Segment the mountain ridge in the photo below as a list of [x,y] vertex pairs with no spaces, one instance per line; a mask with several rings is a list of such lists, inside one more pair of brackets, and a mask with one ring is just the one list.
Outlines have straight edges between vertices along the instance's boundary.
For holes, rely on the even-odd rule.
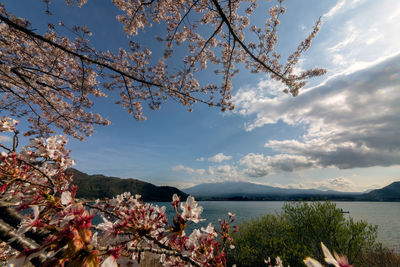
[[73,179],[72,184],[79,186],[75,197],[80,198],[89,199],[89,200],[108,197],[109,198],[115,197],[117,195],[126,192],[130,192],[134,195],[135,194],[141,195],[143,201],[158,201],[162,202],[167,201],[172,201],[173,194],[176,194],[185,200],[188,195],[175,187],[165,186],[157,186],[144,181],[132,178],[123,178],[101,175],[103,174],[98,174],[90,175],[82,172],[76,169],[70,168],[66,172],[73,175]]
[[119,194],[126,192],[130,192],[133,194],[141,194],[143,201],[171,201],[173,194],[178,194],[183,200],[189,195],[195,196],[197,200],[234,200],[238,201],[245,200],[277,201],[304,200],[311,200],[324,199],[338,201],[400,201],[400,181],[394,182],[382,188],[378,189],[368,190],[368,192],[342,192],[331,190],[305,189],[290,189],[257,184],[248,182],[235,182],[207,183],[201,184],[182,190],[169,186],[158,186],[138,179],[107,176],[100,174],[89,175],[76,169],[71,168],[66,171],[74,176],[72,184],[77,185],[78,189],[76,197],[90,200],[105,197],[111,198]]
[[382,188],[373,190],[363,195],[367,198],[371,199],[369,200],[378,201],[400,201],[400,181],[396,181]]
[[246,182],[224,182],[220,183],[205,183],[181,190],[188,194],[193,195],[200,200],[278,200],[282,201],[289,200],[296,200],[301,199],[305,200],[318,199],[324,199],[348,201],[400,201],[400,182],[396,182],[380,189],[372,190],[368,192],[343,192],[331,190],[305,189],[291,189],[275,187]]

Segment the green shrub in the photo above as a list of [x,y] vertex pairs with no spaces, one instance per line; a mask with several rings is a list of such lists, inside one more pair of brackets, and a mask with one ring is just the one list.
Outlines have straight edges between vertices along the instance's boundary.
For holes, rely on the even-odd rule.
[[235,244],[235,249],[230,251],[229,257],[231,261],[237,264],[238,267],[247,266],[251,267],[256,266],[265,266],[264,260],[268,257],[274,258],[278,255],[288,263],[288,260],[293,261],[298,258],[303,258],[307,255],[301,252],[306,250],[302,244],[296,245],[287,233],[290,231],[289,225],[280,216],[266,215],[259,218],[244,222],[239,228],[239,232],[234,236]]
[[322,242],[331,250],[347,255],[349,259],[352,263],[362,263],[361,257],[363,250],[374,245],[377,235],[377,227],[370,225],[363,221],[355,222],[352,218],[346,219],[339,208],[337,208],[335,203],[327,202],[291,202],[285,204],[282,209],[282,212],[276,215],[267,215],[245,222],[239,226],[239,231],[234,236],[235,244],[236,248],[229,252],[228,258],[229,264],[236,263],[238,267],[245,266],[265,266],[264,259],[268,257],[273,257],[280,256],[285,265],[296,266],[305,266],[302,261],[306,256],[310,256],[323,262],[322,253],[320,243]]

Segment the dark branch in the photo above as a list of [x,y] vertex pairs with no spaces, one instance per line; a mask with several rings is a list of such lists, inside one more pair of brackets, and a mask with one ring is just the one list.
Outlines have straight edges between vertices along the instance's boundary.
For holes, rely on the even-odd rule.
[[236,34],[232,27],[232,26],[218,2],[218,0],[212,0],[212,1],[218,12],[223,21],[228,28],[229,31],[232,35],[235,41],[239,43],[240,45],[251,58],[255,61],[261,65],[267,70],[275,75],[281,79],[287,82],[287,79],[279,73],[275,71],[275,70],[268,66],[252,53],[249,49],[240,39]]

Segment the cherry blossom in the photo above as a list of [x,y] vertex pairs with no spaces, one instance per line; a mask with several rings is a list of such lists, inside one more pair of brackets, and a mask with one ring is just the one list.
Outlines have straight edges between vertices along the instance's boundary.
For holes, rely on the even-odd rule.
[[[25,117],[32,129],[24,134],[48,136],[55,133],[55,128],[61,128],[65,134],[81,139],[92,134],[94,125],[108,125],[111,121],[91,111],[97,97],[107,97],[107,91],[118,91],[121,98],[117,102],[138,120],[147,119],[143,114],[143,105],[147,105],[152,109],[158,109],[164,100],[173,99],[192,110],[194,104],[198,102],[213,106],[218,106],[222,111],[234,109],[231,99],[232,79],[238,72],[237,64],[244,64],[252,73],[264,72],[270,74],[272,78],[282,82],[282,91],[296,96],[308,79],[326,73],[321,69],[310,69],[298,74],[293,73],[302,53],[308,49],[320,26],[320,20],[317,21],[312,31],[298,46],[285,63],[280,59],[280,55],[276,50],[279,19],[286,11],[281,0],[270,8],[264,29],[252,24],[249,16],[257,9],[257,0],[222,1],[214,0],[156,0],[147,2],[130,0],[111,0],[120,13],[116,18],[122,25],[128,37],[129,50],[120,48],[118,52],[102,51],[92,46],[90,42],[91,31],[85,27],[77,25],[69,27],[61,21],[58,25],[49,24],[46,33],[38,33],[27,19],[19,18],[6,11],[4,5],[0,4],[0,31],[1,35],[0,66],[0,110],[10,114]],[[141,35],[143,31],[151,31],[154,24],[165,25],[163,36],[156,36],[156,41],[160,42],[160,48],[164,50],[160,58],[152,58],[153,52],[143,44],[137,41],[131,36]],[[210,66],[217,66],[215,73],[219,79],[220,83],[201,84],[196,76]],[[83,0],[66,0],[67,4],[81,6],[87,2]],[[177,50],[189,51],[179,60],[169,60],[180,56]],[[61,35],[62,28],[68,28],[72,35]],[[47,13],[52,13],[49,9],[50,0],[46,0]],[[250,42],[245,41],[252,38],[257,40]],[[241,15],[242,6],[246,12]]]
[[15,127],[18,123],[18,121],[12,119],[4,116],[0,120],[0,132],[13,132],[15,129]]
[[181,214],[184,219],[189,221],[189,220],[194,222],[197,223],[200,221],[200,216],[203,210],[203,209],[200,205],[199,207],[197,203],[194,198],[195,197],[189,196],[186,201],[186,203],[181,203],[181,209],[183,210],[182,214]]

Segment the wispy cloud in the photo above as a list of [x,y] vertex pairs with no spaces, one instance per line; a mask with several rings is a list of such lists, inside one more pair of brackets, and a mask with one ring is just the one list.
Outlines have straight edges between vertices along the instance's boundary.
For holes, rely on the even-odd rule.
[[[340,0],[331,10],[324,15],[324,18],[329,18],[321,29],[329,36],[322,43],[326,47],[325,51],[321,51],[324,55],[323,57],[330,59],[333,64],[327,67],[330,73],[349,73],[366,67],[370,63],[381,60],[400,51],[398,44],[400,41],[400,37],[397,33],[398,29],[397,25],[400,23],[400,4],[397,0],[375,1],[348,1]],[[340,62],[339,57],[343,58]]]
[[336,4],[336,5],[332,7],[329,11],[322,16],[324,18],[329,18],[334,16],[335,15],[345,7],[346,1],[347,0],[339,0]]
[[172,170],[175,171],[182,171],[192,175],[194,174],[197,175],[201,175],[205,174],[205,170],[203,169],[195,169],[188,167],[187,167],[183,165],[179,165],[172,167]]

